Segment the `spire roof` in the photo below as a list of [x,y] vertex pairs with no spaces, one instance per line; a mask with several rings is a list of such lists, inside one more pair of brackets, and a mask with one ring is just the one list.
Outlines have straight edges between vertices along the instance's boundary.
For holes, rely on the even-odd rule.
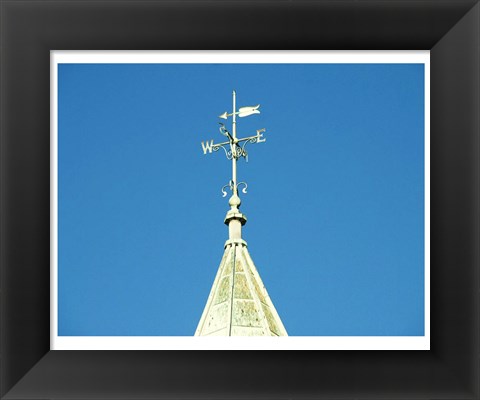
[[287,336],[287,333],[251,258],[245,241],[238,239],[236,240],[228,240],[225,245],[225,250],[206,305],[194,336]]
[[[223,148],[228,159],[232,161],[232,180],[221,190],[226,195],[225,188],[230,188],[232,195],[229,200],[230,208],[225,218],[225,223],[229,229],[229,238],[224,245],[224,253],[207,302],[194,336],[287,336],[286,330],[272,302],[248,251],[246,242],[242,239],[241,229],[247,220],[245,215],[240,212],[241,201],[238,195],[238,188],[242,183],[246,194],[246,182],[237,183],[237,160],[241,157],[248,157],[244,146],[248,143],[259,143],[265,141],[262,134],[266,129],[257,130],[257,135],[237,140],[236,133],[236,115],[242,117],[260,113],[258,105],[254,107],[243,107],[236,111],[236,94],[234,90],[233,95],[233,112],[229,115],[227,111],[219,117],[226,119],[232,115],[232,134],[221,124],[220,133],[229,138],[229,142],[213,144],[213,140],[206,144],[202,142],[204,154]],[[243,142],[242,147],[238,144]]]

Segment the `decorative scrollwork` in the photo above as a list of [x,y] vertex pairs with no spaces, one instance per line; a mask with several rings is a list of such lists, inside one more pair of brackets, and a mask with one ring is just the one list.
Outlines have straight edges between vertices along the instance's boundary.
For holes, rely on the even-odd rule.
[[256,136],[249,139],[244,142],[241,148],[241,156],[243,156],[246,160],[248,163],[248,154],[245,148],[248,143],[256,143],[258,140],[258,136]]
[[[226,189],[230,189],[233,193],[235,185],[231,179],[228,184],[224,185],[221,190],[222,192],[222,197],[226,197],[227,196],[227,192]],[[243,181],[236,184],[236,186],[237,192],[241,185],[244,185],[244,188],[242,189],[242,193],[247,193],[247,190],[248,186],[246,182]]]
[[231,152],[230,150],[227,150],[223,144],[214,144],[212,147],[212,151],[216,152],[221,148],[223,149],[226,155],[227,159],[231,160],[232,159]]
[[245,194],[247,193],[247,189],[248,187],[247,183],[242,181],[243,182],[239,182],[237,185],[237,191],[241,184],[242,185],[243,183],[244,187],[242,190],[242,193],[246,193]]
[[241,147],[237,144],[236,143],[234,149],[235,157],[237,160],[241,157],[244,156],[244,151],[242,147]]
[[[237,160],[242,157],[244,157],[248,163],[248,153],[245,146],[249,143],[258,143],[266,141],[260,133],[265,131],[265,129],[257,130],[257,135],[239,140],[243,143],[241,145],[230,136],[230,142],[227,142],[215,144],[211,144],[210,152],[217,152],[221,147],[224,151],[227,159],[230,160],[234,159]],[[224,131],[229,134],[227,130]],[[206,152],[205,148],[203,152]]]
[[[256,135],[239,139],[236,138],[236,135],[232,136],[229,131],[225,128],[224,124],[220,122],[220,133],[228,138],[230,141],[214,144],[212,140],[206,142],[202,142],[202,147],[204,154],[215,152],[219,151],[222,148],[228,160],[233,160],[233,179],[229,181],[229,183],[223,186],[221,190],[222,194],[222,197],[226,197],[228,188],[234,194],[238,193],[239,188],[243,185],[242,193],[247,193],[248,186],[246,182],[240,182],[237,184],[234,183],[234,179],[236,182],[236,162],[239,158],[244,157],[248,163],[248,153],[245,146],[249,143],[258,143],[265,142],[266,139],[264,138],[262,133],[265,132],[265,128],[257,130]],[[228,116],[226,112],[224,116]],[[223,113],[221,117],[223,118]]]

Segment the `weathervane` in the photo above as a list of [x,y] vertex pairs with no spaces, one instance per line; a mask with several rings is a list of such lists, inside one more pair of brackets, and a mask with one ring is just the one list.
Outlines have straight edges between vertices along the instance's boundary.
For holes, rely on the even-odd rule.
[[232,192],[232,197],[238,197],[238,189],[240,185],[244,185],[242,192],[246,194],[247,184],[244,182],[237,183],[237,167],[236,163],[239,158],[244,157],[248,163],[248,154],[245,148],[248,143],[259,143],[267,141],[262,134],[266,131],[265,127],[256,131],[256,135],[238,139],[236,135],[236,116],[242,117],[246,117],[251,115],[260,113],[259,109],[260,105],[243,107],[236,109],[236,92],[233,90],[233,109],[232,113],[225,112],[218,117],[227,120],[229,116],[232,116],[232,134],[228,131],[223,123],[220,123],[220,133],[228,138],[228,141],[215,144],[213,139],[209,141],[201,143],[204,154],[215,152],[222,148],[225,152],[227,159],[232,161],[232,178],[228,184],[222,187],[223,198],[227,195],[226,188],[230,188]]

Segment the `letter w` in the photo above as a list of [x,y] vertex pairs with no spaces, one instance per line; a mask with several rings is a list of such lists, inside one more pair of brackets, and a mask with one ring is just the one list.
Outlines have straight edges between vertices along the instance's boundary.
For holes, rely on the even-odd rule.
[[201,143],[203,150],[204,154],[207,154],[207,150],[210,153],[212,153],[213,141],[212,139],[210,142],[203,142]]

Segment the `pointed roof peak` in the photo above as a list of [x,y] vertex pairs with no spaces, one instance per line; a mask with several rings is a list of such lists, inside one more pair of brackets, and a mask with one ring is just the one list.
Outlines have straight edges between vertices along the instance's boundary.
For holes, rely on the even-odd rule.
[[224,253],[215,279],[203,313],[194,336],[289,336],[272,302],[246,247],[246,243],[227,241]]

